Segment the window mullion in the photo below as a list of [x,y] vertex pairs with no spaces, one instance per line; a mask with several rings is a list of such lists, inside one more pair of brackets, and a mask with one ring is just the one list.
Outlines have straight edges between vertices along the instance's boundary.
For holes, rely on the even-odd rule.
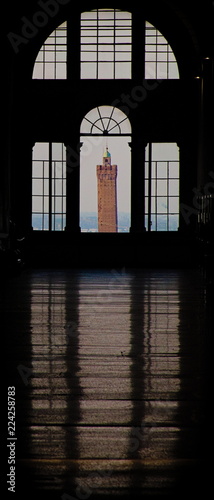
[[148,215],[148,230],[150,233],[151,229],[151,210],[152,202],[151,198],[152,194],[152,143],[149,143],[149,152],[148,175]]
[[113,59],[114,59],[113,64],[113,79],[117,78],[116,77],[116,11],[114,8],[114,25],[113,29],[114,34],[113,37],[114,35],[113,41],[114,43],[113,48],[114,52]]
[[99,9],[97,9],[97,27],[96,25],[97,32],[97,36],[96,53],[97,51],[96,56],[96,79],[100,78],[99,77]]
[[53,230],[52,229],[52,143],[49,143],[49,231]]
[[46,229],[45,228],[45,180],[44,178],[45,174],[45,170],[44,165],[45,163],[43,159],[42,164],[42,179],[43,185],[42,190],[43,188],[42,197],[42,230]]

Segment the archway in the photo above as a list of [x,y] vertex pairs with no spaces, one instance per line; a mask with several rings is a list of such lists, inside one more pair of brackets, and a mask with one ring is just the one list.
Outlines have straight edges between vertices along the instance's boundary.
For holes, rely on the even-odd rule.
[[[82,145],[80,159],[80,208],[81,230],[84,232],[129,232],[130,224],[131,200],[131,153],[130,149],[131,135],[131,127],[130,122],[126,115],[120,110],[112,106],[100,106],[93,109],[86,114],[82,122],[80,132],[80,140]],[[107,224],[107,211],[111,219],[113,209],[116,213],[116,223]],[[99,224],[99,219],[104,217],[103,226]],[[115,175],[113,179],[113,171]]]

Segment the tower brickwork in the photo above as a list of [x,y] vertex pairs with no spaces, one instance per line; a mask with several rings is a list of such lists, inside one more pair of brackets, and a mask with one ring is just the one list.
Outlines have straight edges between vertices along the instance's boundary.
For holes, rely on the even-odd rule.
[[111,165],[111,155],[107,147],[103,157],[103,165],[97,165],[97,172],[98,194],[98,232],[107,232],[112,233],[117,232],[118,228],[117,217],[117,165]]

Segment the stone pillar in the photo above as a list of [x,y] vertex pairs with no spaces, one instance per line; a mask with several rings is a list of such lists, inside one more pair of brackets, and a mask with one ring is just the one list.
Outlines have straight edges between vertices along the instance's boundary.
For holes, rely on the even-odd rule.
[[80,152],[82,144],[74,141],[71,142],[66,144],[65,143],[67,155],[67,184],[66,207],[66,231],[74,233],[80,233]]
[[132,143],[132,149],[131,172],[131,224],[130,233],[141,233],[145,231],[145,225],[144,221],[145,217],[145,209],[144,198],[145,192],[144,183],[145,155],[145,148],[146,144],[143,143],[142,134],[141,128],[136,126],[136,130],[133,130]]

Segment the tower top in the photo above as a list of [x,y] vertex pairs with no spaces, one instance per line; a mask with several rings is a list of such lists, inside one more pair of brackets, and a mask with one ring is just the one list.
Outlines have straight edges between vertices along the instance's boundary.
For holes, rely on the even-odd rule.
[[108,150],[108,148],[106,145],[106,149],[104,153],[103,158],[110,158],[111,156],[111,155]]

